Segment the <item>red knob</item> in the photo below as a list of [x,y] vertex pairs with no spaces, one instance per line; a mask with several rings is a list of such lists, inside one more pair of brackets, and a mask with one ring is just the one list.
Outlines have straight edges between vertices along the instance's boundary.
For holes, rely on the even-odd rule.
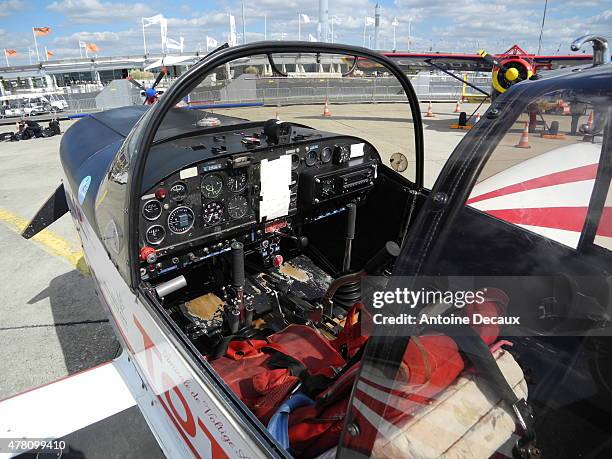
[[162,200],[166,198],[167,192],[166,188],[158,188],[155,192],[155,197],[160,200]]
[[151,264],[156,262],[157,258],[156,250],[153,248],[148,246],[144,246],[140,251],[140,258],[142,261],[146,261],[147,263]]
[[281,266],[282,265],[284,260],[283,259],[282,255],[275,255],[273,258],[273,266],[277,268]]

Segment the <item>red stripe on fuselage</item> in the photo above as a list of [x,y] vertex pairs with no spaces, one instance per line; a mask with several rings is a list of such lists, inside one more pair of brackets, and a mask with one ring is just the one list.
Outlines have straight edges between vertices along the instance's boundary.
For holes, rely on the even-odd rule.
[[600,236],[607,237],[612,237],[612,207],[604,207],[600,220],[596,234]]
[[510,223],[559,229],[568,231],[581,232],[586,218],[587,211],[588,207],[551,207],[549,208],[502,209],[485,211],[486,213]]
[[511,185],[506,186],[499,189],[482,194],[472,198],[467,201],[468,205],[484,200],[519,192],[574,182],[595,179],[597,171],[598,163],[558,172],[528,180]]

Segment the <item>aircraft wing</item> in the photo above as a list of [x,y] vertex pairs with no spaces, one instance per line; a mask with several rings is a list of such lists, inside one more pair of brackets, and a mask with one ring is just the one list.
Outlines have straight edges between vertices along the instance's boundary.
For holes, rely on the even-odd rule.
[[151,410],[140,412],[150,406],[149,393],[143,389],[141,380],[125,352],[116,359],[0,401],[0,458],[6,459],[23,454],[29,458],[37,453],[50,457],[133,457],[137,451],[140,456],[156,459],[165,457],[159,443],[169,440],[160,436],[160,431],[152,432],[149,423],[155,424],[155,413]]
[[[382,54],[394,60],[402,69],[416,71],[431,68],[427,61],[430,61],[449,70],[491,72],[493,69],[492,63],[485,61],[479,54],[443,53],[434,52],[436,53],[384,53]],[[536,67],[547,69],[554,69],[562,67],[592,63],[592,55],[583,54],[542,56],[536,55],[517,55],[499,54],[494,56],[496,59],[501,60],[515,58],[532,59]],[[365,63],[360,63],[359,66],[365,69]]]

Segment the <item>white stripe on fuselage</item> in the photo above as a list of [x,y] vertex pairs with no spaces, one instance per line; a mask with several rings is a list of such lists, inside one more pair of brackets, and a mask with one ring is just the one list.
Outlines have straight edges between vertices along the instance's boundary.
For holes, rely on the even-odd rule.
[[[555,173],[598,163],[601,150],[601,145],[584,143],[570,145],[556,149],[517,164],[488,178],[475,186],[470,197],[475,197],[508,186]],[[493,153],[490,161],[494,161],[496,152]]]
[[595,180],[583,180],[585,181],[572,182],[508,194],[487,199],[469,204],[473,207],[483,211],[506,209],[542,208],[559,207],[588,207],[592,192]]

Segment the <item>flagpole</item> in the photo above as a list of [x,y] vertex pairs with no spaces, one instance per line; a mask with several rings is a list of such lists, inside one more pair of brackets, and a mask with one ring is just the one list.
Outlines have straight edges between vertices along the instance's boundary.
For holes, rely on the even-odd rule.
[[396,49],[396,23],[394,20],[393,25],[393,51],[397,50]]
[[246,44],[246,38],[245,19],[244,4],[244,0],[242,0],[242,7],[241,5],[242,10],[241,15],[242,13],[242,18],[243,44]]
[[145,31],[144,18],[141,18],[142,28],[143,40],[144,52],[145,57],[147,53],[146,40]]
[[32,28],[34,40],[37,56],[38,62],[40,62],[40,58],[39,53],[37,42],[36,35],[34,28]]
[[332,16],[331,21],[331,43],[334,43],[334,30],[335,16]]
[[47,63],[48,61],[48,51],[46,45],[45,47],[45,56]]
[[410,51],[411,33],[411,20],[409,17],[408,24],[408,51]]
[[363,46],[365,49],[366,41],[366,33],[367,17],[364,17],[364,21],[363,38]]
[[298,41],[301,41],[301,15],[302,14],[298,13]]
[[8,57],[6,49],[4,49],[5,58],[6,62],[6,66],[9,67],[9,64]]
[[267,15],[264,15],[264,40],[267,40]]

